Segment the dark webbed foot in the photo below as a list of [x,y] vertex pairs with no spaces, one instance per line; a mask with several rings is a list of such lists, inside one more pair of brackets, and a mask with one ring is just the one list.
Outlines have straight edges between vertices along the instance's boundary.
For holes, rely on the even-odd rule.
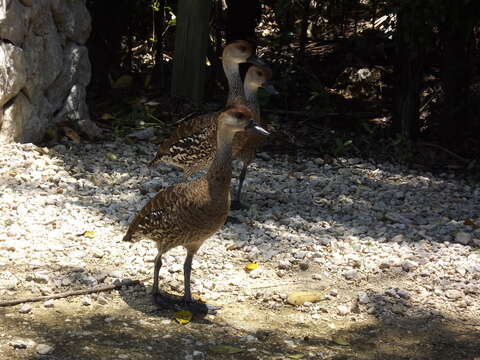
[[211,305],[198,301],[193,300],[191,301],[185,301],[184,304],[185,309],[189,311],[194,314],[204,315],[206,314],[210,314],[214,315],[217,314],[217,310],[221,309],[223,307],[219,306]]
[[154,294],[152,294],[152,296],[154,303],[163,309],[173,310],[177,310],[181,307],[182,303],[183,302],[181,298],[176,298],[162,294],[158,293]]

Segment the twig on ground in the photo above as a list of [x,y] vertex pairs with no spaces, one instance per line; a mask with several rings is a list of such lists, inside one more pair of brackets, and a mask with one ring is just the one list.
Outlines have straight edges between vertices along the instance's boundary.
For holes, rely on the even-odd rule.
[[436,148],[441,150],[447,153],[463,163],[468,164],[470,163],[470,160],[464,158],[448,149],[445,148],[437,144],[423,141],[420,141],[419,144],[422,145]]
[[31,297],[0,301],[0,307],[4,307],[17,305],[22,303],[43,301],[51,299],[56,299],[65,298],[71,296],[75,296],[108,291],[121,289],[122,286],[134,286],[140,284],[140,280],[124,280],[115,284],[98,286],[90,288],[79,290],[74,290],[50,295]]

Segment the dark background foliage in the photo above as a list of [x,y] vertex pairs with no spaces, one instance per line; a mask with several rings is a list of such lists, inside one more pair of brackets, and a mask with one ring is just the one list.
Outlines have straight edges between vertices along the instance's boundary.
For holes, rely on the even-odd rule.
[[178,12],[180,0],[88,0],[87,4],[92,15],[93,29],[89,47],[93,70],[93,80],[90,87],[89,100],[94,117],[116,136],[149,125],[156,126],[160,134],[182,116],[193,110],[211,110],[222,106],[227,90],[220,59],[223,46],[230,41],[242,38],[257,44],[257,53],[274,69],[274,81],[281,95],[275,98],[261,91],[260,96],[264,115],[277,135],[270,145],[270,150],[290,152],[301,149],[327,156],[342,156],[383,157],[398,161],[406,161],[421,166],[474,170],[478,168],[480,121],[480,2],[472,0],[267,0],[232,0],[208,2],[210,17],[198,20],[208,24],[207,66],[202,101],[190,102],[172,95],[171,83],[174,72],[176,21],[185,15]]

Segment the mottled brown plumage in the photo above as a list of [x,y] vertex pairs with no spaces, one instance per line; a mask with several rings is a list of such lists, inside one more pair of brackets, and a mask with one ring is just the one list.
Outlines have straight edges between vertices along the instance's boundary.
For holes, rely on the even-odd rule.
[[225,223],[230,205],[230,194],[232,147],[233,138],[236,132],[244,130],[253,120],[251,111],[246,106],[234,106],[221,113],[218,118],[217,145],[217,150],[208,172],[202,177],[192,181],[179,183],[162,190],[145,205],[132,221],[123,241],[138,241],[144,236],[156,242],[158,250],[158,254],[155,260],[153,294],[159,302],[163,301],[158,292],[158,275],[161,265],[161,255],[175,246],[184,246],[187,250],[187,256],[184,267],[185,285],[184,299],[187,306],[193,304],[190,291],[190,279],[191,263],[193,256],[204,241],[212,235]]

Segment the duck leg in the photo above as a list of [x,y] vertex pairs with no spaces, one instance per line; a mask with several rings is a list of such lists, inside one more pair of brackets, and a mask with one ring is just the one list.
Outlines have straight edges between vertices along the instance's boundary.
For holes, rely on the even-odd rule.
[[191,294],[190,279],[191,273],[191,269],[194,252],[189,249],[185,260],[184,267],[184,298],[185,308],[195,314],[216,314],[216,310],[220,309],[220,306],[209,305],[199,301],[193,300]]
[[171,309],[175,309],[177,304],[176,302],[162,295],[159,290],[158,280],[159,276],[159,272],[161,268],[162,264],[162,253],[159,251],[156,256],[154,262],[154,279],[152,289],[152,293],[153,301],[162,308]]
[[248,209],[248,206],[244,205],[241,201],[241,193],[244,181],[246,176],[248,165],[248,163],[244,162],[243,161],[243,166],[239,177],[239,181],[235,198],[231,203],[231,209],[233,210]]

